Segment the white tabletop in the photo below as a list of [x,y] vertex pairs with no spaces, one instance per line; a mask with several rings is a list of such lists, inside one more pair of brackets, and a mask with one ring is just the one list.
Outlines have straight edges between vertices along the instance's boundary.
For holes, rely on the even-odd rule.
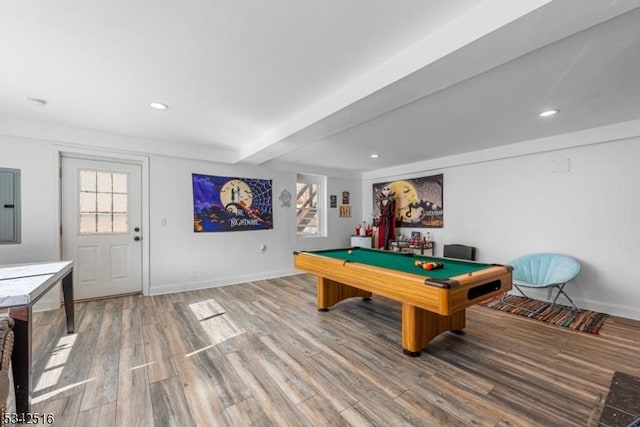
[[73,265],[73,261],[62,261],[60,262],[36,263],[0,266],[0,307],[11,307],[28,305],[34,302],[48,290],[71,271]]

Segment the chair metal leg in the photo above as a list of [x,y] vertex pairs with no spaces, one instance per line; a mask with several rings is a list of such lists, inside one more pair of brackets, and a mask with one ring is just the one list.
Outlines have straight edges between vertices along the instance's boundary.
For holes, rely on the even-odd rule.
[[525,298],[529,298],[530,299],[523,291],[519,286],[514,283],[513,285]]
[[566,284],[567,283],[563,283],[563,284],[557,286],[558,290],[554,299],[553,300],[553,304],[556,304],[556,302],[561,293],[565,298],[571,303],[574,308],[574,310],[578,310],[578,308],[576,305],[569,296],[565,293],[563,289]]

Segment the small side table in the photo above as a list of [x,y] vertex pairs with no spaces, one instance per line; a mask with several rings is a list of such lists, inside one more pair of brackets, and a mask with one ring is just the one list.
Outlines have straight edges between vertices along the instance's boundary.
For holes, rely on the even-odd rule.
[[351,236],[351,246],[354,247],[372,248],[372,237],[370,236]]

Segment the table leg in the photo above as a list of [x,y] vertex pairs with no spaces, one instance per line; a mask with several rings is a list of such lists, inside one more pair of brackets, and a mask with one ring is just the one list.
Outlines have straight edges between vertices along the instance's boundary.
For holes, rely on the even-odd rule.
[[402,308],[402,342],[403,352],[408,355],[414,357],[419,356],[422,349],[426,347],[431,340],[443,332],[451,330],[462,330],[465,326],[465,311],[464,309],[451,315],[442,315],[413,306],[409,304],[403,303]]
[[317,306],[320,311],[328,311],[328,308],[345,299],[354,297],[371,298],[372,293],[323,277],[318,277],[317,282]]
[[71,269],[67,275],[62,279],[63,297],[65,309],[67,325],[67,333],[74,333],[75,329],[74,315],[75,315],[74,309],[73,290],[73,269]]
[[14,346],[12,354],[12,370],[15,388],[16,413],[20,414],[30,412],[31,368],[31,328],[32,310],[30,306],[21,306],[9,310],[9,316],[14,319],[15,323],[14,328]]

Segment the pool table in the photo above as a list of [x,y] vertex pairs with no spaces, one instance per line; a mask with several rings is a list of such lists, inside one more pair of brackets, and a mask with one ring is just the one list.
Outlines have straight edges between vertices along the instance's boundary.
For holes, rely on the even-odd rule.
[[[371,298],[375,294],[402,302],[402,345],[404,353],[411,356],[418,356],[431,340],[441,333],[449,330],[461,333],[465,325],[465,308],[489,297],[507,292],[512,286],[512,268],[507,265],[490,264],[447,258],[439,258],[355,247],[331,250],[294,252],[294,267],[317,276],[317,306],[320,311],[325,311],[342,300],[353,297]],[[415,265],[415,260],[442,262],[444,267],[428,271]]]

